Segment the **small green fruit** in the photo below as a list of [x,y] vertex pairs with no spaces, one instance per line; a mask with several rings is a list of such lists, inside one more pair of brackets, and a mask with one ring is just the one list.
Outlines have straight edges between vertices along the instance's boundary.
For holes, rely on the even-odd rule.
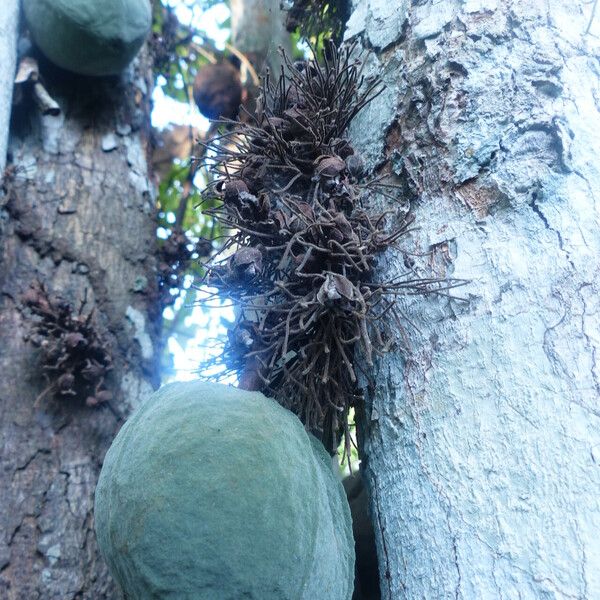
[[294,415],[260,393],[202,382],[169,384],[151,396],[123,426],[106,456],[96,491],[95,518],[98,543],[111,571],[130,600],[168,599],[194,600],[350,600],[353,586],[354,547],[349,510],[345,494],[331,467],[331,461],[320,442],[308,434]]
[[62,68],[81,74],[99,76],[119,73],[136,55],[150,30],[151,24],[151,8],[149,0],[24,0],[23,4],[25,15],[33,40],[50,60]]

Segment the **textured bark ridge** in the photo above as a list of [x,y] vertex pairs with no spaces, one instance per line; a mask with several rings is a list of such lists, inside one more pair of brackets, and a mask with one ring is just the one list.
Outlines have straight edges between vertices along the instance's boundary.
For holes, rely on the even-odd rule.
[[[513,2],[498,0],[391,2],[366,0],[356,3],[346,37],[360,36],[374,51],[371,68],[382,71],[388,87],[356,120],[352,136],[373,166],[395,173],[408,191],[418,227],[405,250],[432,253],[417,266],[473,280],[466,290],[469,304],[443,298],[417,299],[402,306],[415,327],[407,325],[410,347],[381,361],[367,395],[364,452],[378,538],[383,598],[600,598],[600,505],[597,498],[600,481],[600,294],[598,259],[600,255],[599,81],[597,24],[586,34],[594,2]],[[392,258],[381,270],[385,280],[403,267]]]
[[19,0],[7,0],[3,5],[3,9],[0,14],[0,173],[4,170],[5,166],[8,135],[8,127],[11,111],[12,88],[16,67],[17,41],[17,33],[19,17]]
[[[113,599],[119,596],[98,553],[93,532],[93,494],[103,455],[131,407],[156,384],[158,308],[154,259],[155,245],[154,203],[146,167],[149,114],[149,61],[144,58],[120,78],[86,79],[54,71],[49,65],[41,65],[48,88],[63,109],[59,117],[41,117],[34,106],[24,105],[14,111],[9,150],[14,168],[0,210],[0,416],[2,445],[0,460],[0,597],[10,599]],[[107,383],[114,396],[111,401],[90,409],[81,397],[53,398],[51,393],[35,401],[47,384],[41,370],[40,351],[25,339],[35,318],[21,297],[36,280],[54,297],[61,297],[77,310],[87,293],[84,314],[94,309],[93,322],[111,350],[114,368]]]

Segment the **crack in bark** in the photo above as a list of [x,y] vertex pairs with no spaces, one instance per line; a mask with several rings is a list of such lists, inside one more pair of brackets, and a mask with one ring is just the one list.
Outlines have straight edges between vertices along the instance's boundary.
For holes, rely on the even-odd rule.
[[[457,535],[452,535],[452,544],[454,560],[455,565],[457,573],[457,581],[455,589],[455,600],[459,600],[461,596],[461,590],[462,578],[458,555],[457,539]],[[449,518],[448,516],[447,522],[448,530],[451,531]]]
[[592,361],[591,374],[592,380],[594,381],[596,394],[600,397],[600,376],[597,372],[598,370],[597,355],[597,349],[588,333],[586,331],[585,319],[588,308],[586,300],[583,291],[583,289],[592,285],[586,281],[585,283],[581,284],[577,290],[579,296],[583,305],[583,309],[581,319],[581,331],[586,341],[587,347],[591,354]]
[[50,450],[45,448],[39,448],[21,465],[15,466],[13,474],[13,480],[17,473],[21,472],[26,470],[37,457],[44,454],[46,455],[50,454]]
[[385,527],[382,521],[382,515],[379,504],[379,493],[376,481],[374,481],[373,489],[376,508],[375,512],[378,526],[380,531],[380,538],[385,560],[385,566],[384,577],[386,581],[388,590],[389,600],[394,600],[392,595],[391,578],[390,563],[385,533]]

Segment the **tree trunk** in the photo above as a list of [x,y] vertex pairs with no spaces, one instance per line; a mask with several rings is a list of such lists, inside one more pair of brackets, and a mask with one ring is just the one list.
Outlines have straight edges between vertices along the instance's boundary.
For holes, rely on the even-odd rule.
[[[160,310],[156,285],[155,250],[155,202],[147,171],[151,77],[151,63],[146,53],[120,78],[82,78],[56,69],[41,60],[41,72],[50,93],[61,105],[61,116],[41,116],[32,102],[26,100],[13,112],[9,149],[13,170],[0,210],[0,421],[2,440],[0,479],[0,597],[11,600],[58,599],[114,599],[120,597],[97,550],[93,528],[93,494],[102,459],[125,416],[157,382],[158,331]],[[107,386],[114,398],[89,408],[83,395],[57,397],[53,390],[43,392],[61,373],[43,372],[41,350],[30,343],[40,317],[32,313],[23,296],[38,281],[55,304],[61,299],[71,305],[76,316],[84,299],[83,314],[93,313],[90,321],[112,357],[113,368]]]
[[19,0],[5,0],[2,11],[0,11],[0,181],[6,164],[7,145],[11,108],[12,92],[16,66],[17,42],[17,34],[19,18]]
[[280,9],[280,0],[230,0],[232,33],[232,44],[247,56],[259,74],[265,74],[267,67],[277,78],[281,63],[279,48],[284,48],[289,54],[290,50],[290,36],[284,28],[285,13]]
[[[469,299],[464,303],[444,296],[403,300],[407,342],[377,363],[372,385],[366,385],[363,458],[377,533],[382,591],[384,599],[493,598],[600,598],[600,364],[600,254],[599,89],[598,38],[587,33],[594,2],[472,0],[462,2],[358,0],[346,37],[360,36],[372,51],[368,72],[381,71],[388,88],[360,115],[350,135],[373,166],[396,176],[410,202],[418,226],[402,250],[413,253],[421,272],[470,279],[469,285],[455,293]],[[400,252],[381,266],[384,280],[405,269]]]

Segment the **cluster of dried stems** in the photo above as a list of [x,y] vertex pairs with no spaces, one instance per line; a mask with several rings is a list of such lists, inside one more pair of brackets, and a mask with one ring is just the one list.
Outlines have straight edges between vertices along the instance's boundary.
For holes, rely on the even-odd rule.
[[193,255],[192,242],[180,228],[176,227],[162,244],[159,249],[159,261],[158,266],[160,299],[163,306],[173,305],[178,295],[171,292],[174,290],[178,292],[183,288],[183,277]]
[[363,162],[343,136],[355,115],[383,89],[378,81],[368,82],[362,77],[360,63],[352,59],[355,45],[339,50],[331,46],[322,65],[311,61],[291,64],[289,59],[276,82],[265,79],[258,111],[213,140],[204,157],[216,178],[205,194],[208,199],[217,195],[223,202],[208,212],[230,232],[219,255],[208,264],[206,282],[218,291],[206,298],[229,298],[237,309],[236,321],[218,363],[240,374],[240,387],[263,391],[297,414],[308,429],[317,434],[331,451],[335,448],[338,431],[345,431],[348,445],[348,411],[358,398],[355,352],[360,349],[367,365],[372,363],[374,353],[384,352],[389,346],[388,326],[397,294],[432,294],[457,283],[434,279],[423,279],[410,272],[384,284],[374,279],[375,257],[396,243],[409,229],[409,221],[399,218],[396,211],[382,212],[372,208],[369,198],[380,194],[393,198],[397,187],[383,182],[381,177],[365,181]]
[[42,350],[42,365],[48,385],[36,400],[36,404],[49,394],[57,398],[85,398],[88,407],[112,400],[112,394],[106,387],[106,379],[112,369],[112,362],[109,350],[94,327],[93,320],[93,311],[84,314],[86,302],[85,298],[76,312],[69,303],[57,298],[51,298],[44,287],[36,281],[23,296],[23,303],[34,313],[33,330],[30,341]]

